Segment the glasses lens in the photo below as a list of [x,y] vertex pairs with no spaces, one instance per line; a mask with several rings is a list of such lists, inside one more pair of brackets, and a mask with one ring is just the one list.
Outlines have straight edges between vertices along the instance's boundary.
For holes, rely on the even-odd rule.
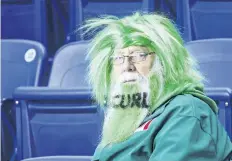
[[133,56],[131,56],[131,61],[135,63],[137,62],[144,61],[145,61],[146,57],[146,54],[144,53],[137,53],[137,55]]
[[122,64],[123,62],[124,57],[120,56],[116,57],[114,57],[112,58],[113,62],[113,64],[117,64],[115,65],[119,64]]

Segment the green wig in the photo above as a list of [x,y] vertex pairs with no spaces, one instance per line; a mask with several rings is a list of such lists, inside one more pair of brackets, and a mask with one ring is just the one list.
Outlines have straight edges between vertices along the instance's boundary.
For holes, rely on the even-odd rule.
[[144,46],[154,52],[158,58],[162,67],[162,72],[164,79],[164,84],[162,93],[156,101],[156,106],[158,106],[174,95],[185,93],[196,93],[196,91],[203,91],[203,77],[196,67],[197,63],[188,53],[184,47],[184,43],[177,29],[172,21],[165,17],[154,13],[146,14],[137,12],[132,15],[120,19],[114,16],[103,16],[98,18],[87,20],[85,25],[79,29],[85,29],[84,34],[93,34],[100,28],[104,28],[95,35],[90,44],[91,48],[89,50],[87,57],[90,61],[88,76],[89,83],[92,85],[94,95],[99,104],[103,106],[110,90],[112,65],[110,58],[115,52],[115,50],[131,46]]

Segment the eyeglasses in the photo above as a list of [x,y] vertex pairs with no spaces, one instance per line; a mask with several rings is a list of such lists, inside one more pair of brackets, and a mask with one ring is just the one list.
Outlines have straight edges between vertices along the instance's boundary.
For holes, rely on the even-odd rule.
[[132,63],[137,63],[143,61],[145,61],[148,55],[154,54],[152,53],[154,52],[148,53],[140,52],[136,52],[135,54],[128,56],[123,56],[125,55],[119,56],[112,56],[111,59],[114,65],[119,65],[124,63],[125,59],[125,57],[128,57],[128,60]]

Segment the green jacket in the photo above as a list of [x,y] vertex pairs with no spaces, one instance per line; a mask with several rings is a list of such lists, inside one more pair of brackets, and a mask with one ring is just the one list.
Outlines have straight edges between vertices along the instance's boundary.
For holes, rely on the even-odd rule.
[[217,116],[207,103],[189,94],[179,95],[171,99],[160,107],[151,115],[145,119],[141,126],[130,138],[123,142],[103,147],[98,146],[93,157],[93,161],[224,161],[227,156],[232,152],[232,144],[226,132],[223,127],[219,122]]

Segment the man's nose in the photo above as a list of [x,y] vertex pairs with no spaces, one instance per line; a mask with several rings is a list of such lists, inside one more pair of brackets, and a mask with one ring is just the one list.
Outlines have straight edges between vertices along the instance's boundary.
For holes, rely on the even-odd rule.
[[130,61],[129,57],[125,57],[125,59],[123,65],[123,71],[126,72],[124,71],[131,72],[132,72],[136,70],[136,69],[133,63]]

